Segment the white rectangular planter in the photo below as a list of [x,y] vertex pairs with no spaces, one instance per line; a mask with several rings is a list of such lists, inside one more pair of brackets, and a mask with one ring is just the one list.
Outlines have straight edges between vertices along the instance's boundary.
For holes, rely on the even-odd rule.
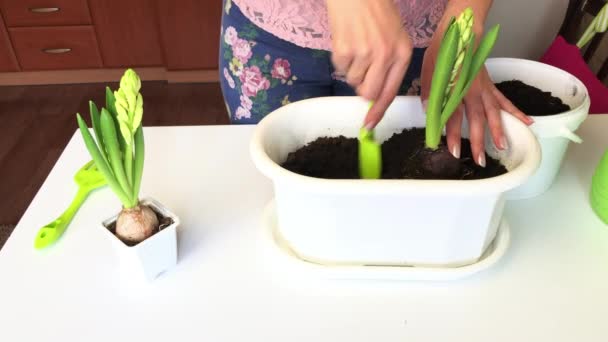
[[122,273],[137,280],[152,280],[167,270],[176,265],[177,261],[177,228],[180,223],[179,218],[160,203],[150,198],[143,198],[141,203],[149,206],[164,216],[169,217],[173,220],[173,224],[156,233],[147,239],[134,246],[128,246],[112,233],[107,227],[117,219],[117,215],[102,222],[101,226],[112,245],[116,254]]
[[[485,146],[489,154],[501,160],[509,170],[507,174],[488,179],[465,181],[439,180],[332,180],[307,177],[290,172],[280,166],[289,153],[319,137],[343,135],[356,138],[367,107],[367,102],[357,97],[331,97],[299,101],[283,107],[270,114],[257,126],[250,147],[251,156],[259,170],[274,182],[279,232],[297,254],[306,259],[325,264],[412,265],[421,266],[458,266],[475,262],[493,240],[502,217],[504,204],[503,193],[523,183],[537,168],[540,158],[540,148],[532,132],[520,121],[503,112],[503,121],[510,148],[503,152],[497,151],[488,136]],[[376,130],[378,140],[383,141],[404,128],[425,126],[425,117],[418,97],[398,97],[387,111],[385,117]],[[466,122],[463,126],[463,136],[469,136]]]
[[507,199],[520,199],[534,197],[540,195],[549,189],[553,183],[561,167],[562,162],[570,142],[581,143],[581,139],[574,133],[587,117],[590,106],[590,98],[587,90],[583,83],[572,75],[558,68],[542,63],[530,60],[511,58],[494,58],[486,60],[486,66],[493,81],[497,83],[502,81],[519,80],[529,85],[534,86],[544,91],[548,91],[570,106],[571,110],[560,114],[545,116],[531,116],[536,122],[530,127],[539,140],[542,157],[540,166],[534,175],[523,185],[507,193]]

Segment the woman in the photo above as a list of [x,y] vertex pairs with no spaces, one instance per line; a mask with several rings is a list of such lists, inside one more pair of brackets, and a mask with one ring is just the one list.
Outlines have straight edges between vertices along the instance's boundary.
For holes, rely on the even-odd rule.
[[[478,40],[482,36],[485,19],[491,5],[489,0],[224,0],[220,57],[220,65],[222,89],[232,123],[256,123],[273,110],[290,102],[313,97],[356,95],[375,101],[363,124],[372,129],[381,119],[386,109],[398,94],[421,95],[424,105],[429,91],[436,55],[444,31],[451,17],[459,15],[466,7],[471,7],[475,14],[474,31]],[[474,82],[461,107],[452,117],[446,125],[448,147],[456,158],[460,158],[460,134],[464,108],[469,123],[472,152],[478,165],[485,166],[484,132],[486,121],[495,144],[500,150],[508,147],[503,132],[500,117],[500,108],[511,113],[527,124],[533,121],[519,110],[497,90],[484,68]]]

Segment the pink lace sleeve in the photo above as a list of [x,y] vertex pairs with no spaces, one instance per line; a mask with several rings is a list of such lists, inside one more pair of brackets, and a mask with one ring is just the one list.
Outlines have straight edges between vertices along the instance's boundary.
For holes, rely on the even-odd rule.
[[437,25],[441,19],[445,10],[448,0],[397,0],[398,6],[406,28],[410,36],[415,47],[427,47],[430,43],[432,37],[437,27]]
[[[331,50],[331,37],[325,0],[228,0],[236,4],[246,17],[262,29],[280,38],[300,46],[314,49]],[[427,47],[446,6],[447,0],[395,0],[403,19],[404,25],[410,34],[414,47]]]

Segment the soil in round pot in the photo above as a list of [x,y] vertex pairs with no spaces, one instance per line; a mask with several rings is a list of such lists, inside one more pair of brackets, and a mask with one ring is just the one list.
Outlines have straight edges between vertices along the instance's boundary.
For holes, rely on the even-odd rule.
[[[461,146],[461,159],[456,159],[448,151],[444,137],[438,150],[432,152],[425,148],[425,130],[421,128],[405,129],[394,135],[382,144],[383,164],[382,179],[439,179],[466,180],[490,178],[506,173],[506,168],[497,160],[486,154],[486,167],[479,167],[473,160],[469,139],[462,139]],[[319,178],[334,179],[359,179],[358,160],[358,140],[354,138],[338,137],[322,137],[289,154],[286,160],[282,165],[285,169],[302,175]]]
[[529,116],[545,116],[563,113],[571,110],[570,106],[564,103],[560,98],[553,96],[551,92],[547,92],[518,80],[502,81],[494,85],[518,108]]
[[122,237],[116,232],[117,220],[112,221],[109,225],[106,226],[107,229],[126,245],[130,247],[134,246],[142,242],[151,237],[162,230],[172,225],[174,221],[171,217],[167,217],[160,213],[151,206],[141,205],[135,208],[144,207],[150,210],[155,217],[156,218],[156,222],[155,226],[152,230],[150,235],[146,237],[141,241],[129,239]]

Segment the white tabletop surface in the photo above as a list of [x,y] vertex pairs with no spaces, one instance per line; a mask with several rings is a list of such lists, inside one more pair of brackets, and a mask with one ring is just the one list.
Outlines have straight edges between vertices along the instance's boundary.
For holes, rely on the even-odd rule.
[[147,154],[143,191],[172,208],[183,219],[178,239],[179,265],[148,286],[135,289],[118,276],[110,244],[102,236],[97,222],[116,213],[120,205],[107,188],[92,194],[60,241],[53,247],[41,252],[32,248],[37,229],[60,214],[77,190],[70,180],[74,172],[88,159],[79,135],[75,135],[0,254],[0,341],[291,341],[400,341],[552,341],[608,341],[608,228],[595,217],[588,204],[590,178],[604,148],[608,148],[608,116],[591,116],[579,131],[585,142],[581,145],[571,145],[555,186],[542,197],[508,204],[507,213],[513,239],[505,256],[489,270],[456,282],[399,282],[323,280],[315,274],[296,274],[266,257],[260,215],[272,196],[271,183],[257,172],[248,155],[248,144],[253,126],[146,128]]

